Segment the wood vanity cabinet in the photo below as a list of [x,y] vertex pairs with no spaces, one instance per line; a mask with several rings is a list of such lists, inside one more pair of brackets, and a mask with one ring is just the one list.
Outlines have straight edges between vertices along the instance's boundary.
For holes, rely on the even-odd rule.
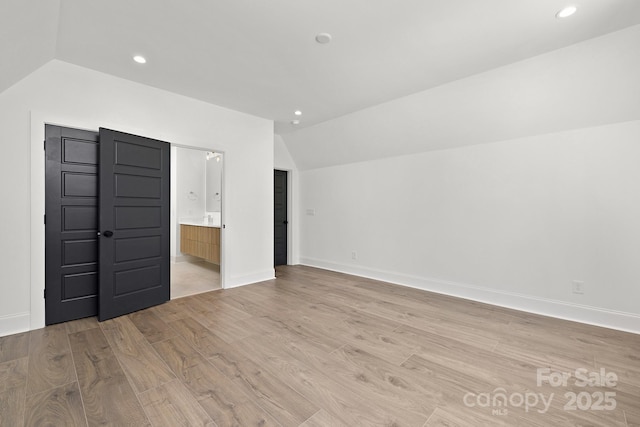
[[180,224],[180,251],[184,254],[190,255],[201,258],[216,264],[220,264],[220,228],[214,227],[197,226]]

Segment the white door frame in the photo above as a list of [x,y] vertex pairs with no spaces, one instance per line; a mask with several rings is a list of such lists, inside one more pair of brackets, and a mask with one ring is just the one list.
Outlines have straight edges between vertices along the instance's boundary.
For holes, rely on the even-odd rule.
[[[224,261],[225,257],[225,226],[224,228],[225,220],[225,191],[221,191],[221,208],[220,231],[220,280],[221,288],[225,289]],[[213,152],[222,154],[222,163],[221,188],[224,189],[225,179],[225,152],[219,149],[196,147],[185,145],[172,143],[171,147],[208,152]],[[172,216],[174,215],[174,211],[177,207],[177,196],[172,190],[171,199]],[[176,238],[176,234],[175,231],[172,235],[171,247],[176,248],[179,243]],[[172,172],[171,176],[172,182],[172,188],[175,183],[174,179],[178,179],[174,174],[178,172],[177,170]],[[175,217],[176,224],[179,224],[179,218]]]

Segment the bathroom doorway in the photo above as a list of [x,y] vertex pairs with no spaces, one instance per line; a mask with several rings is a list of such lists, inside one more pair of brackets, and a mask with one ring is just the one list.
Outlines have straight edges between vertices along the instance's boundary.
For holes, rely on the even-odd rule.
[[174,208],[171,214],[172,236],[171,259],[171,299],[187,296],[223,288],[221,271],[222,257],[222,206],[223,200],[222,187],[224,156],[218,151],[174,146],[172,156],[172,204]]

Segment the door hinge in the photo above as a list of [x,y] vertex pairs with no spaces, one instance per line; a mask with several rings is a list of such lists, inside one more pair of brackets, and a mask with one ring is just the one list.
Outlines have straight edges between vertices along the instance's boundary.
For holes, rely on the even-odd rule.
[[44,295],[45,300],[46,298],[46,289],[45,288],[43,293]]
[[43,143],[43,148],[46,152],[46,139]]
[[44,216],[44,223],[46,226],[46,213]]

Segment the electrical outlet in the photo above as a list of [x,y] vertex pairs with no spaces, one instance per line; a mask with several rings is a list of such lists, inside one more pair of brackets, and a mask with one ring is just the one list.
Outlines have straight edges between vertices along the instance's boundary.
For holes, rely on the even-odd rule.
[[351,257],[353,260],[357,260],[357,253],[356,251],[352,251],[351,253]]
[[575,294],[584,294],[584,283],[583,281],[575,280],[573,281],[572,282],[572,293]]

